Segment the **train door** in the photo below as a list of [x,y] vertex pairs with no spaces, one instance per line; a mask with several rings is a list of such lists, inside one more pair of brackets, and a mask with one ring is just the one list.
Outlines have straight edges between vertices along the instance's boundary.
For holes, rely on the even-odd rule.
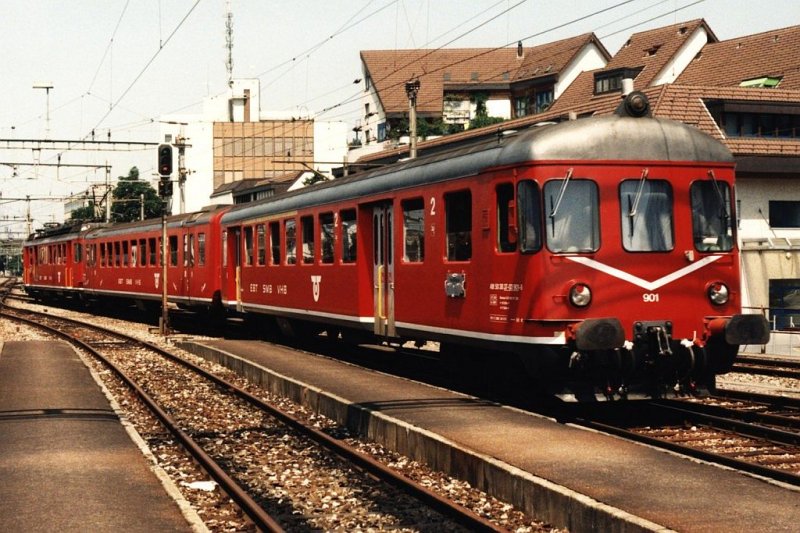
[[374,295],[374,334],[389,337],[396,337],[394,314],[394,272],[393,249],[393,214],[391,202],[373,207],[373,267]]
[[187,228],[182,237],[183,243],[183,256],[182,289],[181,297],[182,296],[191,301],[192,295],[192,284],[194,275],[195,257],[195,235],[193,231]]
[[227,234],[227,238],[224,237],[223,246],[226,259],[227,264],[227,268],[225,268],[227,280],[226,288],[230,291],[229,294],[235,298],[236,306],[236,310],[240,312],[243,310],[242,303],[242,283],[241,279],[242,271],[242,248],[241,227],[233,227],[228,229]]

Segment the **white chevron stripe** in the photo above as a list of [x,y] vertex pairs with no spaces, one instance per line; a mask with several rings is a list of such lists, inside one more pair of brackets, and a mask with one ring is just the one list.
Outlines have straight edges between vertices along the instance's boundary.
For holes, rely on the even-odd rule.
[[626,272],[586,257],[576,256],[567,256],[566,258],[572,261],[586,266],[622,280],[638,286],[648,291],[653,291],[708,265],[709,264],[720,259],[722,255],[710,255],[681,269],[671,273],[663,277],[651,282],[638,277]]

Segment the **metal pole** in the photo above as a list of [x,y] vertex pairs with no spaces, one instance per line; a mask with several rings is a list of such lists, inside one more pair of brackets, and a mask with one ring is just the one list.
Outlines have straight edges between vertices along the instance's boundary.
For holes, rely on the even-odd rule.
[[417,94],[421,85],[418,79],[417,80],[406,82],[405,87],[409,102],[409,126],[410,146],[409,157],[413,159],[417,157],[417,137],[416,104]]
[[110,182],[110,168],[106,160],[106,172],[105,176],[106,194],[105,217],[105,221],[106,223],[110,222],[111,214],[111,200],[112,194]]
[[141,195],[140,193],[140,220],[144,221],[145,217],[145,202],[144,197],[146,196],[142,193]]
[[167,266],[168,241],[167,234],[167,216],[166,212],[168,200],[164,199],[162,213],[162,238],[161,255],[162,259],[161,263],[162,269],[161,275],[162,279],[162,313],[159,325],[159,330],[162,335],[166,336],[169,332],[168,299]]

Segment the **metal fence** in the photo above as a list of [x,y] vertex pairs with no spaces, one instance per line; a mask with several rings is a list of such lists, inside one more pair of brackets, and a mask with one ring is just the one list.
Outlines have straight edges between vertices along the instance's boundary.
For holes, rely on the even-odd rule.
[[784,355],[800,355],[800,309],[792,308],[743,307],[743,312],[764,314],[770,324],[770,341],[764,345],[745,345],[740,347],[740,351],[744,353],[754,353]]

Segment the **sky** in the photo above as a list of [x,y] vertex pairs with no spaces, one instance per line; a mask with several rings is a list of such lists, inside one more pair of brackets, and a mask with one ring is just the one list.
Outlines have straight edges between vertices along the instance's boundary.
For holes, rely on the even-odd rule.
[[[233,77],[261,79],[261,110],[312,116],[321,121],[343,121],[353,126],[362,106],[356,97],[363,87],[352,83],[362,77],[359,51],[372,49],[500,47],[517,45],[533,46],[593,31],[613,56],[632,33],[703,17],[719,40],[800,24],[800,0],[391,0],[4,0],[0,25],[0,139],[30,139],[77,140],[91,138],[120,141],[159,142],[159,116],[200,112],[204,98],[223,92],[227,85],[226,8],[232,12]],[[23,230],[27,203],[13,198],[36,197],[30,204],[34,228],[64,219],[60,198],[106,181],[103,168],[41,166],[59,161],[59,153],[49,150],[16,149],[0,141],[0,240]],[[111,177],[125,176],[134,164],[144,179],[154,179],[155,149],[120,152],[73,150],[61,152],[59,162],[74,165],[111,165]]]

